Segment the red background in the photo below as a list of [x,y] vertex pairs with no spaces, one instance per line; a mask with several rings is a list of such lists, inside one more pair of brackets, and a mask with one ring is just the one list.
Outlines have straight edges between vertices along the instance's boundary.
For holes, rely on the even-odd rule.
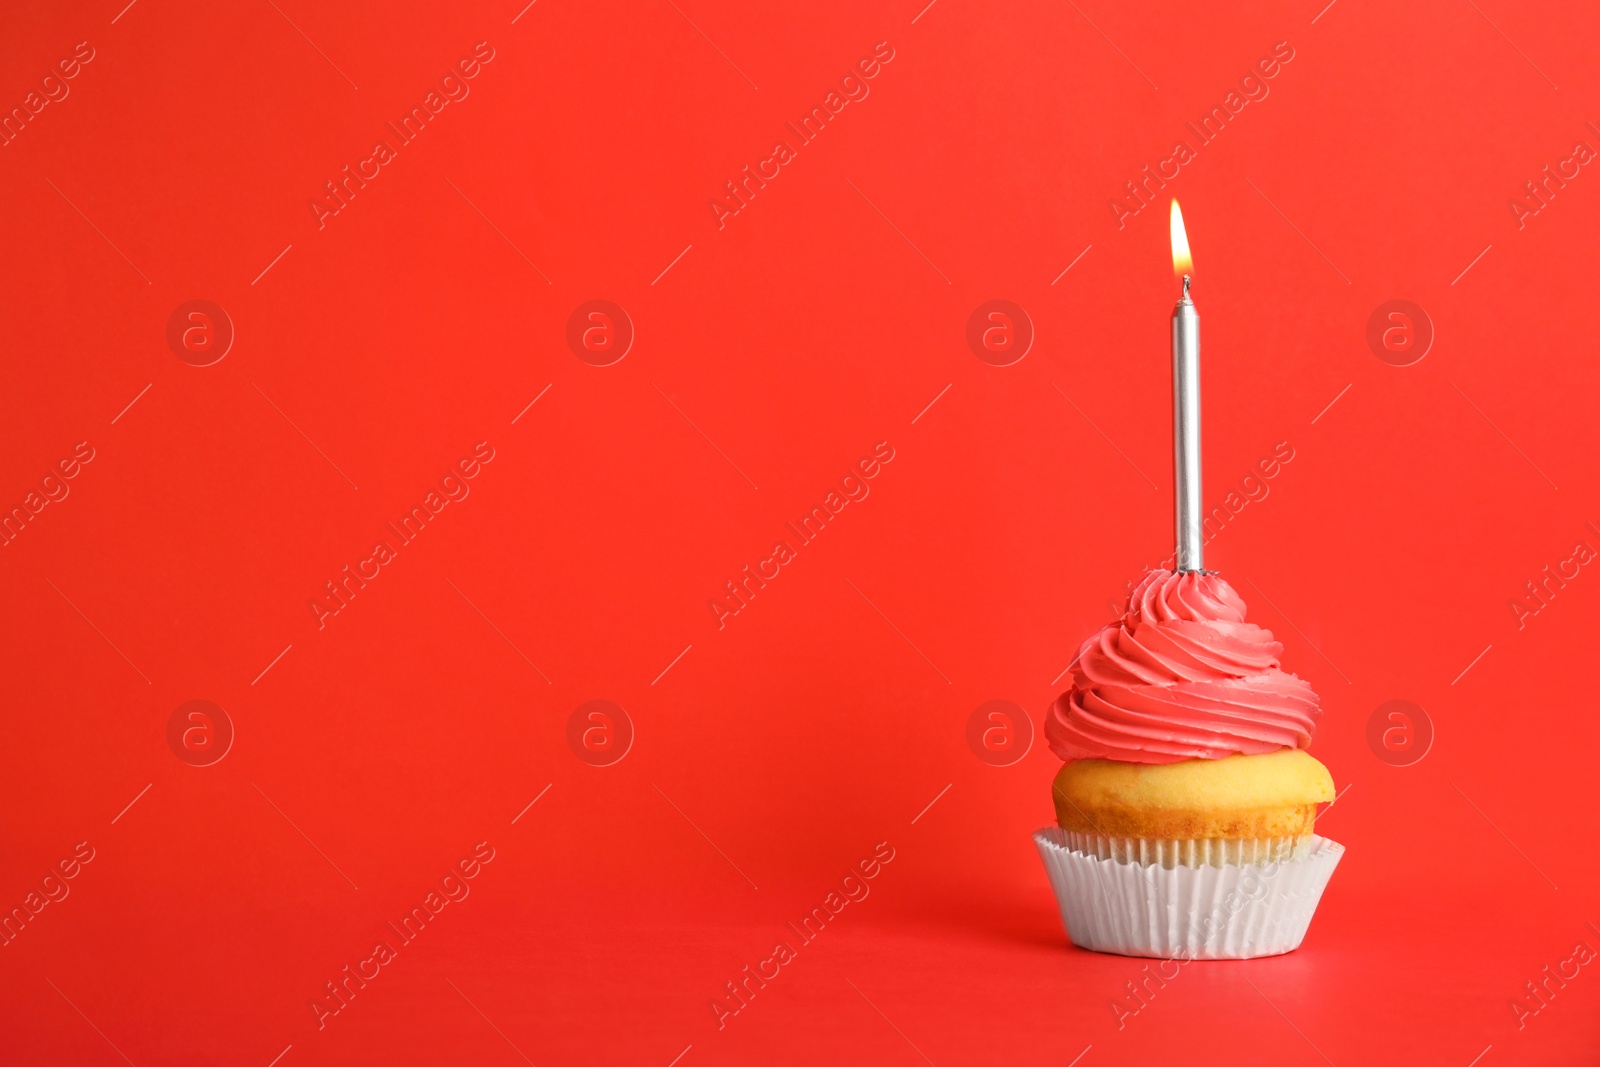
[[[81,440],[96,456],[0,555],[6,719],[0,754],[0,907],[15,908],[81,840],[96,856],[0,955],[0,1059],[9,1064],[673,1063],[1144,1063],[1581,1063],[1600,1045],[1600,978],[1585,968],[1520,1027],[1510,1001],[1583,942],[1600,949],[1591,667],[1600,581],[1584,569],[1520,627],[1508,602],[1582,540],[1600,547],[1592,299],[1600,179],[1586,166],[1520,227],[1508,199],[1598,134],[1597,16],[1580,4],[1236,4],[1233,10],[1080,4],[732,4],[715,0],[355,5],[114,0],[0,14],[0,103],[13,108],[82,40],[95,56],[0,154],[4,254],[0,501],[10,510]],[[1188,216],[1205,337],[1206,501],[1215,504],[1282,441],[1295,456],[1208,548],[1326,703],[1316,752],[1346,791],[1319,828],[1349,848],[1301,951],[1275,960],[1191,966],[1117,1025],[1141,962],[1070,948],[1028,833],[1047,822],[1054,758],[1040,740],[1014,766],[989,766],[967,747],[967,720],[985,700],[1012,700],[1038,721],[1075,649],[1134,577],[1171,551],[1166,194]],[[426,931],[321,1029],[308,1003],[481,840],[496,856]],[[719,1031],[710,1003],[882,840],[896,851],[870,890]],[[496,454],[455,502],[320,631],[309,603],[481,440]],[[1118,227],[1108,202],[1283,40],[1295,56],[1148,208]],[[707,604],[883,440],[896,458],[722,630]],[[310,201],[481,40],[495,58],[321,230]],[[884,40],[895,58],[721,230],[707,203]],[[990,298],[1023,306],[1037,338],[1020,363],[993,367],[966,346],[967,317]],[[625,308],[637,337],[620,363],[592,367],[566,345],[568,315],[593,298]],[[168,316],[194,298],[225,308],[238,336],[220,363],[189,366],[166,343]],[[1420,363],[1392,367],[1367,346],[1367,318],[1393,298],[1422,305],[1437,337]],[[625,708],[636,738],[620,763],[591,767],[566,742],[572,709],[598,698]],[[1392,698],[1420,704],[1437,734],[1421,762],[1393,767],[1367,745],[1367,719]],[[196,698],[222,706],[237,735],[220,763],[189,766],[166,741],[173,709]]]

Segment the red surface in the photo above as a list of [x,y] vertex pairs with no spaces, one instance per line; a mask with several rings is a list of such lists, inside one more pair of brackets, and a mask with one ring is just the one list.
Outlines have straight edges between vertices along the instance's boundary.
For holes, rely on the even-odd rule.
[[[6,353],[0,399],[0,498],[18,506],[80,441],[94,454],[0,553],[7,722],[0,752],[0,905],[16,908],[83,841],[94,854],[0,953],[0,1062],[21,1064],[674,1063],[1012,1063],[1591,1063],[1600,1044],[1600,976],[1585,966],[1522,1024],[1510,1003],[1583,945],[1599,950],[1592,667],[1600,582],[1585,565],[1520,622],[1509,601],[1600,534],[1593,291],[1600,180],[1586,164],[1520,225],[1507,200],[1599,136],[1595,13],[1579,4],[1239,5],[1232,11],[1070,4],[745,5],[711,2],[336,5],[111,0],[0,13],[0,103],[16,107],[81,40],[94,54],[0,153]],[[1188,966],[1120,1026],[1113,1004],[1143,964],[1068,946],[1028,833],[1049,819],[1050,752],[996,768],[967,747],[968,717],[995,698],[1042,715],[1077,644],[1142,568],[1170,552],[1167,193],[1185,205],[1204,325],[1207,500],[1217,503],[1283,441],[1295,456],[1216,536],[1208,551],[1326,701],[1316,752],[1348,791],[1319,826],[1349,848],[1301,951],[1277,960]],[[1122,229],[1107,202],[1285,40],[1294,59]],[[720,1029],[710,1005],[882,841],[895,855],[829,928]],[[722,629],[708,603],[882,442],[894,459]],[[495,857],[320,1030],[312,1002],[484,840]],[[310,604],[483,441],[494,458],[323,627]],[[494,57],[322,227],[309,204],[481,42]],[[1420,363],[1392,367],[1367,347],[1368,316],[1395,298],[1425,307],[1437,336]],[[967,318],[993,298],[1024,307],[1037,335],[1020,363],[993,367],[967,348]],[[636,336],[620,363],[592,366],[567,347],[568,316],[591,299],[625,308]],[[1400,698],[1425,708],[1436,737],[1420,763],[1393,767],[1366,742],[1373,709]],[[201,368],[174,356],[166,324],[191,299],[220,304],[237,334],[224,359]],[[590,699],[625,708],[634,740],[620,763],[596,768],[568,747],[568,717]],[[879,41],[894,58],[787,164],[762,161]],[[194,767],[167,740],[174,709],[194,699],[223,707],[235,735],[222,761]],[[748,163],[779,172],[721,228],[707,202]]]

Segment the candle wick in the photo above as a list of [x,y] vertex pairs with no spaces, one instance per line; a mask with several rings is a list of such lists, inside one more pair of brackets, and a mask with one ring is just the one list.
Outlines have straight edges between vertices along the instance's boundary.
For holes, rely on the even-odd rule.
[[1184,273],[1182,281],[1182,294],[1184,299],[1188,300],[1191,281],[1191,276]]

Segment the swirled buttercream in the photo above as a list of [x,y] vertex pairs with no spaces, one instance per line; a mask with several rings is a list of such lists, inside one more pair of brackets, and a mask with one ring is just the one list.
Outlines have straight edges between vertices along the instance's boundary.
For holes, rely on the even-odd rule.
[[1047,714],[1046,735],[1052,750],[1063,760],[1094,758],[1153,764],[1309,747],[1320,713],[1319,699],[1307,682],[1279,667],[1282,646],[1267,629],[1245,621],[1246,605],[1234,589],[1217,574],[1152,570],[1133,588],[1124,615],[1085,641],[1072,668],[1072,687],[1055,701]]

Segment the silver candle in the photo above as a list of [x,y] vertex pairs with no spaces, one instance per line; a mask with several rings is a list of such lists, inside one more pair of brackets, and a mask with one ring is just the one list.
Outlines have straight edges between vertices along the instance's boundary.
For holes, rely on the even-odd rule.
[[1171,206],[1170,229],[1175,273],[1182,276],[1182,292],[1171,316],[1173,383],[1173,417],[1176,569],[1180,572],[1204,570],[1201,454],[1199,317],[1189,294],[1193,266],[1180,208],[1174,199]]

